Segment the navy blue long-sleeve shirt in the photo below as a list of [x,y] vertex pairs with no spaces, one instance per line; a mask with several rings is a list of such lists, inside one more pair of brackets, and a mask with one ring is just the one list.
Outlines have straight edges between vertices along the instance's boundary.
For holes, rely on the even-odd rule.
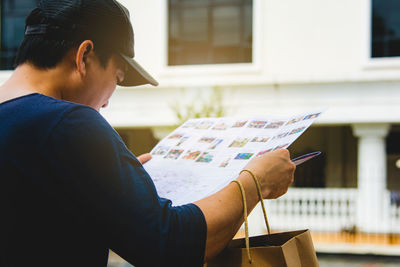
[[0,266],[107,266],[108,248],[136,266],[202,266],[206,239],[206,222],[200,209],[194,204],[172,207],[170,201],[159,197],[151,179],[142,166],[127,148],[119,136],[97,111],[89,107],[56,99],[39,94],[30,94],[0,104]]

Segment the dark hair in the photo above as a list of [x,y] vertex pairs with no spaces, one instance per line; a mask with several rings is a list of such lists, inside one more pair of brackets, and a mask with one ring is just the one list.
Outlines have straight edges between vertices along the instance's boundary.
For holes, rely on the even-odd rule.
[[[45,69],[52,68],[62,61],[67,52],[74,48],[77,48],[86,39],[82,38],[70,38],[76,40],[62,40],[65,38],[54,38],[44,35],[29,35],[24,38],[18,50],[15,62],[16,67],[24,63],[30,63],[38,68]],[[26,26],[40,24],[52,23],[43,14],[41,10],[36,8],[30,13],[26,19]],[[96,43],[94,40],[94,50],[101,64],[105,69],[113,53],[112,51],[101,46],[101,43]]]

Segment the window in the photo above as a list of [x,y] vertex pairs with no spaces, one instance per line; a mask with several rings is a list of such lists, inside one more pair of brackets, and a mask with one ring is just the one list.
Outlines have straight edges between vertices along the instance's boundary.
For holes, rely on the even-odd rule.
[[18,48],[24,37],[25,18],[29,14],[32,9],[36,7],[39,0],[0,0],[1,6],[1,35],[0,48],[1,46],[0,55],[0,70],[8,70],[13,69],[15,58]]
[[253,17],[252,10],[253,4],[252,0],[169,0],[168,5],[169,17],[168,22],[169,28],[168,39],[168,65],[208,64],[229,63],[248,63],[252,62],[252,23]]
[[372,0],[372,22],[371,57],[389,57],[400,56],[400,1],[396,0]]

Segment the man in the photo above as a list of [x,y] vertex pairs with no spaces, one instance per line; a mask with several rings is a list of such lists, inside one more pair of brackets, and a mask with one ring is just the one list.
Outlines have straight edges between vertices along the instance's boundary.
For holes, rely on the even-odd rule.
[[[202,266],[203,262],[219,253],[233,237],[243,221],[241,195],[237,185],[231,184],[212,196],[188,205],[172,207],[171,202],[158,196],[151,179],[137,159],[130,153],[112,127],[97,112],[107,104],[117,84],[131,86],[149,83],[157,86],[156,81],[133,60],[133,33],[127,10],[114,0],[44,0],[27,16],[25,38],[18,52],[16,70],[0,90],[0,266],[106,266],[109,248],[136,266]],[[256,174],[261,184],[264,198],[275,198],[285,193],[293,180],[294,166],[287,150],[279,150],[254,159],[245,167]],[[244,185],[249,209],[253,209],[258,200],[255,184],[248,173],[243,173],[238,178]],[[149,156],[143,156],[142,161],[148,160]]]

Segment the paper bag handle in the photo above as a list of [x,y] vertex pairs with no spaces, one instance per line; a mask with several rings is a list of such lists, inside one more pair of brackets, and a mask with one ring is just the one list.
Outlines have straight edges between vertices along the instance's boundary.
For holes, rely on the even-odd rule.
[[245,229],[245,241],[247,254],[249,261],[250,265],[252,262],[252,260],[250,252],[249,243],[248,223],[247,216],[247,207],[245,193],[244,188],[242,184],[239,180],[235,180],[231,181],[234,182],[238,184],[242,196],[243,208],[244,219]]
[[[246,172],[250,174],[254,181],[256,185],[257,189],[257,191],[261,205],[264,217],[264,220],[267,228],[268,234],[271,234],[271,232],[269,224],[267,217],[266,211],[264,203],[262,196],[261,189],[261,187],[258,180],[253,172],[247,169],[243,169],[240,173]],[[246,213],[247,215],[247,210]]]
[[[248,219],[247,221],[247,206],[244,188],[242,184],[239,180],[234,180],[231,182],[234,182],[238,184],[242,196],[243,208],[244,219],[245,229],[245,242],[247,254],[249,261],[251,265],[252,261],[249,244]],[[264,204],[261,192],[261,187],[258,180],[252,171],[245,169],[244,169],[239,173],[247,172],[251,175],[255,183],[257,188],[257,192],[260,200],[265,222],[267,228],[268,234],[272,234],[271,233],[268,221]]]

